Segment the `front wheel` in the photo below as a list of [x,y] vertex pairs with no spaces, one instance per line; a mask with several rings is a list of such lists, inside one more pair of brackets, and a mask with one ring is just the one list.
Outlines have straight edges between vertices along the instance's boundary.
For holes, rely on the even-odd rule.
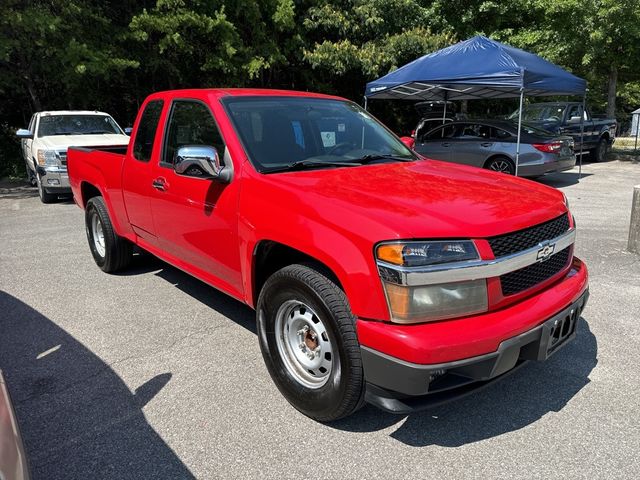
[[132,256],[132,245],[130,242],[116,234],[108,214],[103,198],[98,196],[90,199],[87,203],[85,213],[85,224],[87,237],[92,255],[96,263],[103,271],[108,273],[115,272],[124,268],[131,262]]
[[304,414],[318,421],[333,421],[351,414],[361,407],[364,401],[364,378],[359,344],[355,329],[355,320],[343,291],[330,278],[311,266],[303,265],[290,265],[278,271],[269,278],[261,291],[257,307],[259,343],[267,368],[278,389],[293,406]]
[[606,158],[609,148],[609,144],[606,139],[602,138],[598,141],[596,148],[592,152],[592,157],[595,162],[605,162]]
[[39,174],[36,174],[36,185],[37,183],[39,197],[42,203],[47,204],[53,203],[58,199],[57,195],[46,192],[45,188],[42,183],[42,180]]
[[490,170],[499,172],[511,175],[515,175],[515,166],[513,162],[509,158],[503,157],[496,157],[491,159],[486,163],[485,168]]

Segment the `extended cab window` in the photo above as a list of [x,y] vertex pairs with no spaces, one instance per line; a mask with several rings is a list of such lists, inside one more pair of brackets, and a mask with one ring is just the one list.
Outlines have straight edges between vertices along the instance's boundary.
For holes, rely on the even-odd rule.
[[147,163],[151,158],[152,151],[157,128],[164,102],[161,100],[155,100],[149,102],[146,106],[138,126],[135,138],[135,142],[133,148],[133,154],[136,159]]
[[179,100],[173,103],[165,140],[165,146],[162,163],[173,166],[175,154],[180,146],[191,145],[202,145],[215,147],[222,159],[224,155],[225,144],[213,117],[207,106],[197,101]]

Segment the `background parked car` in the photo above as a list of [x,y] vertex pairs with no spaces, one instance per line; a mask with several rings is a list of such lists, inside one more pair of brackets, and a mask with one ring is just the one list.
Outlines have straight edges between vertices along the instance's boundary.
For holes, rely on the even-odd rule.
[[16,134],[22,141],[22,152],[31,185],[37,185],[40,198],[43,203],[50,203],[56,200],[59,194],[70,193],[67,171],[67,147],[72,146],[127,146],[129,138],[111,116],[105,113],[96,111],[47,111],[34,113],[27,129],[19,129]]
[[[591,158],[595,161],[603,161],[615,138],[617,126],[616,119],[592,116],[588,109],[583,112],[582,103],[574,102],[546,102],[527,105],[523,110],[523,122],[546,130],[555,135],[570,135],[574,140],[576,153],[580,151],[581,131],[581,116],[584,115],[584,141],[583,150],[589,151]],[[518,121],[518,110],[509,115],[509,120]]]
[[[416,139],[414,150],[429,158],[476,166],[515,175],[517,125],[509,121],[485,120],[467,120],[451,122],[433,129]],[[572,138],[567,136],[556,136],[535,127],[523,125],[521,137],[520,157],[518,171],[518,175],[533,177],[573,168],[576,162]]]

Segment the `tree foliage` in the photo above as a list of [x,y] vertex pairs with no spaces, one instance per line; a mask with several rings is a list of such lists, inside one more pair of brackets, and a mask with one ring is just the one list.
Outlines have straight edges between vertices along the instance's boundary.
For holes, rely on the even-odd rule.
[[[151,91],[172,88],[225,86],[249,86],[319,90],[361,100],[365,83],[425,54],[480,33],[534,52],[589,80],[589,101],[598,107],[615,106],[618,117],[624,119],[640,102],[640,0],[356,0],[0,0],[2,13],[0,19],[0,130],[1,143],[0,175],[7,172],[8,159],[18,159],[17,143],[8,139],[7,132],[26,123],[34,110],[63,108],[94,108],[109,111],[123,124],[130,125],[142,100]],[[408,106],[375,107],[384,120],[396,127],[407,121],[396,115]],[[470,108],[483,108],[470,101]],[[613,78],[616,90],[610,93]]]

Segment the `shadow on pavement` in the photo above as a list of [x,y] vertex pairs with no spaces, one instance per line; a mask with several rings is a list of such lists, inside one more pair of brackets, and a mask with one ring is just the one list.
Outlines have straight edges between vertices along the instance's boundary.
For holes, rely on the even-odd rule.
[[449,404],[407,416],[398,416],[382,412],[370,406],[341,421],[330,424],[334,428],[348,431],[363,432],[377,431],[399,423],[406,419],[390,436],[407,445],[418,447],[433,445],[456,447],[494,437],[526,427],[551,412],[559,412],[589,381],[588,375],[597,364],[597,342],[584,319],[580,322],[575,340],[544,363],[531,362],[513,374],[479,392]]
[[579,183],[579,180],[583,180],[593,174],[582,172],[581,178],[577,172],[570,171],[572,172],[563,172],[546,175],[542,177],[536,179],[535,181],[552,187],[559,188],[572,185]]
[[202,281],[178,269],[145,251],[138,251],[134,253],[134,257],[131,267],[115,274],[125,276],[146,274],[152,272],[157,276],[172,284],[177,288],[253,333],[256,334],[255,312],[243,303],[234,299]]
[[133,394],[112,369],[83,345],[51,321],[27,305],[7,293],[0,291],[0,362],[13,400],[34,480],[72,479],[190,479],[194,477],[173,451],[148,424],[141,409],[171,380],[171,373],[161,373],[139,386]]

